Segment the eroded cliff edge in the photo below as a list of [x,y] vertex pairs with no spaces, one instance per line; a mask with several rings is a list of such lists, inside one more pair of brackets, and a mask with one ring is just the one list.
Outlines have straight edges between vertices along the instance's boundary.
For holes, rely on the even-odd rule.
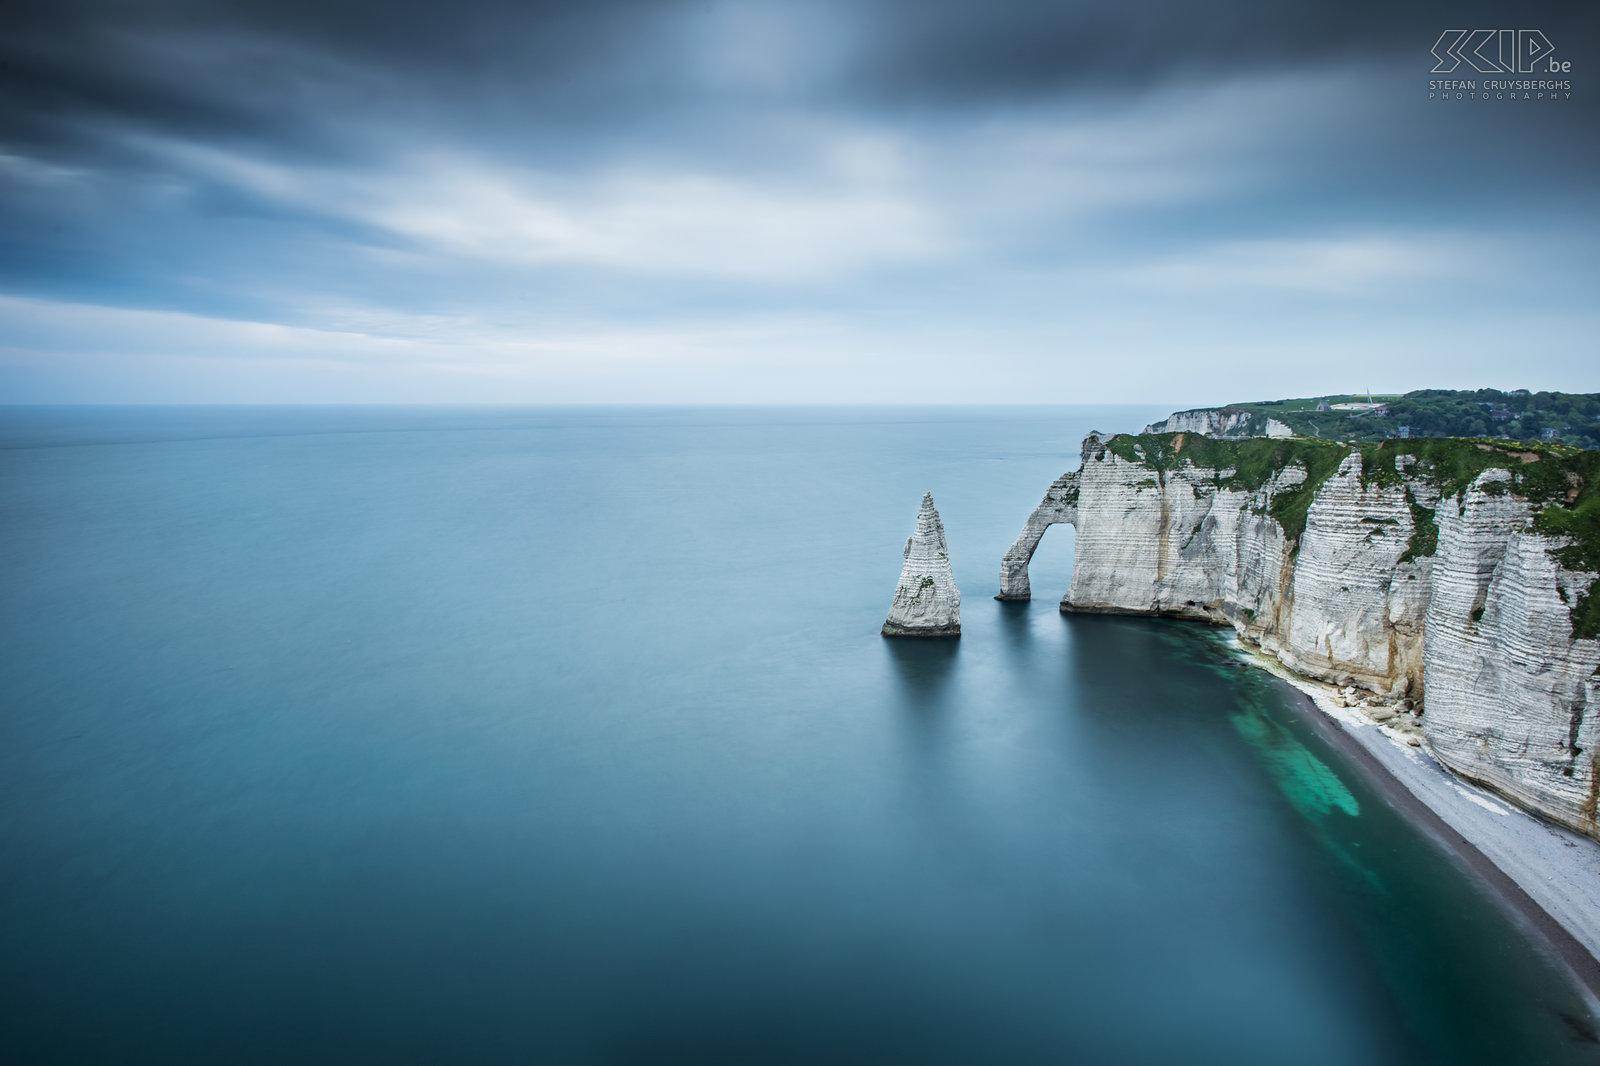
[[1054,482],[1002,562],[1000,599],[1028,599],[1027,563],[1047,526],[1064,521],[1077,527],[1073,575],[1062,610],[1176,616],[1225,624],[1302,675],[1420,706],[1423,737],[1444,764],[1563,824],[1598,837],[1596,811],[1600,782],[1600,504],[1600,452],[1550,445],[1452,438],[1384,441],[1357,445],[1300,438],[1217,440],[1182,432],[1086,437],[1080,468]]

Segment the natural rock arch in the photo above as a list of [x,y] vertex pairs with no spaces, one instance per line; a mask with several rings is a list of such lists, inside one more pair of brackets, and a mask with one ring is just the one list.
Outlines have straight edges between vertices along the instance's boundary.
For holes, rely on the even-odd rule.
[[1061,476],[1050,487],[1041,502],[1029,516],[1020,534],[1003,558],[1000,576],[1000,593],[994,598],[1006,601],[1025,601],[1031,599],[1028,566],[1046,529],[1055,524],[1077,524],[1080,471],[1072,471]]

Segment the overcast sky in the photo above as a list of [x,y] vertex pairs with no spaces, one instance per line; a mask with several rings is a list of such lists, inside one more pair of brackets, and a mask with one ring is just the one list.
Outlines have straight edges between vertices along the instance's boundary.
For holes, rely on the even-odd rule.
[[[1600,391],[1600,5],[1143,0],[1095,3],[788,2],[370,3],[341,0],[12,1],[0,39],[0,401],[1170,402],[1175,406],[1340,391],[1482,386]],[[1570,71],[1570,99],[1429,101],[1430,49],[1446,28],[1540,27]]]

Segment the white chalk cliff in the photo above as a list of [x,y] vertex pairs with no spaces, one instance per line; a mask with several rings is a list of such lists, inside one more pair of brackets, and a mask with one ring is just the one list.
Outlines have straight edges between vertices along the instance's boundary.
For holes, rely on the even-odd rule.
[[1060,608],[1070,611],[1176,616],[1225,624],[1302,675],[1420,705],[1422,735],[1444,765],[1496,789],[1554,820],[1595,836],[1600,763],[1600,641],[1576,636],[1571,609],[1592,589],[1596,574],[1564,567],[1553,553],[1572,541],[1535,531],[1532,481],[1517,471],[1539,457],[1466,441],[1449,442],[1476,464],[1465,472],[1448,464],[1440,442],[1416,448],[1406,441],[1364,446],[1260,439],[1228,443],[1182,433],[1163,436],[1085,438],[1081,468],[1055,481],[1002,561],[1000,599],[1028,599],[1027,564],[1048,525],[1066,521],[1077,527],[1073,577]]
[[948,637],[960,635],[960,595],[953,578],[942,522],[930,494],[924,494],[918,514],[915,532],[905,543],[903,567],[882,633],[886,636]]
[[1281,421],[1245,408],[1217,408],[1213,409],[1199,409],[1174,413],[1163,421],[1146,426],[1144,432],[1148,434],[1185,432],[1196,433],[1219,439],[1241,439],[1253,436],[1288,437],[1294,435],[1291,427]]

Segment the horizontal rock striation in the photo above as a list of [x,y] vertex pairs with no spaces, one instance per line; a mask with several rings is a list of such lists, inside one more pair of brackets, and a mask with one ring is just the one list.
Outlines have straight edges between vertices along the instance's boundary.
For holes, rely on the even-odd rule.
[[1061,610],[1171,616],[1233,625],[1240,635],[1305,676],[1423,705],[1422,734],[1443,763],[1462,775],[1485,783],[1555,820],[1595,836],[1600,770],[1600,643],[1591,631],[1597,575],[1574,544],[1581,517],[1600,470],[1596,454],[1452,439],[1352,445],[1301,439],[1222,440],[1184,433],[1086,437],[1080,469],[1056,480],[1001,563],[1001,599],[1028,599],[1027,563],[1048,525],[1070,521],[1077,529],[1072,584]]
[[905,543],[903,568],[882,633],[886,636],[952,637],[960,635],[960,594],[953,579],[942,522],[930,494],[925,494],[920,507],[915,532]]

